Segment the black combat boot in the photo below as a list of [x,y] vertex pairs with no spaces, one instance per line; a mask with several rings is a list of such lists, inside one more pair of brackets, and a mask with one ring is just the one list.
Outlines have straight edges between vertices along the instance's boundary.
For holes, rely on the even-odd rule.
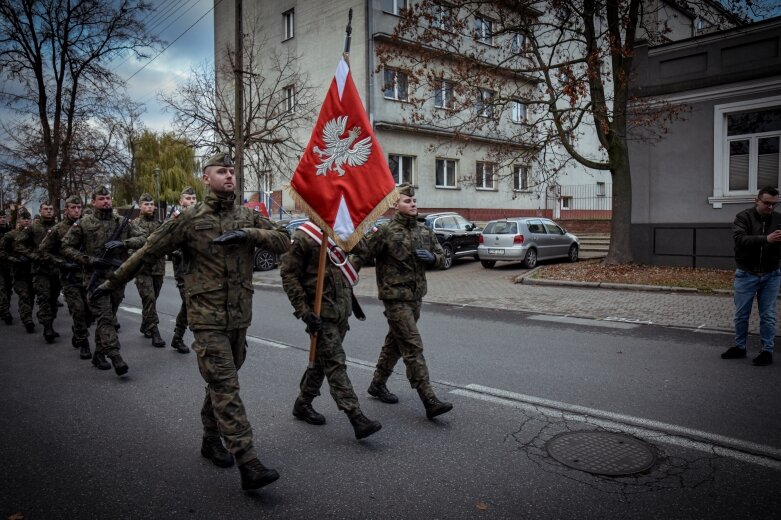
[[211,460],[213,464],[219,467],[231,467],[234,463],[233,456],[229,453],[223,445],[219,437],[205,437],[202,442],[201,452],[202,456]]
[[358,412],[348,417],[353,427],[355,433],[355,437],[359,440],[369,436],[378,431],[382,428],[381,424],[377,421],[373,421],[367,418],[362,412],[358,411]]
[[107,361],[103,353],[95,352],[92,357],[92,364],[97,368],[101,370],[108,370],[112,367]]
[[385,383],[381,383],[373,380],[368,389],[368,394],[378,399],[382,402],[392,404],[398,403],[399,400],[397,396],[389,391]]
[[180,353],[188,353],[190,350],[188,346],[183,342],[183,338],[179,335],[175,335],[172,340],[171,347],[175,349]]
[[91,353],[88,339],[84,339],[80,344],[80,352],[79,354],[81,359],[87,360],[86,359],[91,359]]
[[118,376],[121,376],[127,373],[129,368],[127,364],[123,359],[119,353],[109,356],[110,361],[113,366],[115,371]]
[[278,473],[275,469],[266,468],[256,457],[248,462],[239,466],[242,489],[245,490],[258,489],[276,481],[279,477]]
[[44,328],[43,334],[46,342],[50,344],[54,342],[55,338],[57,337],[56,333],[53,328],[51,322],[46,322],[43,324]]
[[317,425],[324,425],[326,421],[325,417],[321,414],[315,411],[310,403],[308,403],[299,398],[297,398],[294,404],[293,411],[293,416],[310,424]]
[[9,325],[13,324],[13,319],[11,315],[10,314],[6,314],[2,316],[2,318],[5,323],[5,324]]
[[426,411],[427,418],[430,419],[448,412],[453,409],[453,404],[440,401],[433,393],[427,396],[419,390],[418,392]]
[[31,321],[27,322],[25,322],[24,325],[28,333],[33,333],[35,330],[35,326],[33,322]]
[[150,330],[152,337],[152,344],[154,347],[161,348],[166,346],[166,342],[162,339],[157,326],[153,326]]

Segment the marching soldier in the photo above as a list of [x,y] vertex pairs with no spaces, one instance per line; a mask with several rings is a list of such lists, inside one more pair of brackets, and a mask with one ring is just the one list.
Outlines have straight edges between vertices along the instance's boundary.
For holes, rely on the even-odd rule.
[[30,225],[31,215],[26,208],[22,207],[17,210],[16,228],[3,235],[0,245],[0,260],[11,263],[12,267],[13,286],[18,298],[18,308],[21,319],[28,333],[34,332],[35,328],[32,318],[33,301],[34,293],[32,282],[30,259],[26,256],[17,254],[15,250],[15,244],[17,236]]
[[[164,348],[167,343],[161,338],[158,326],[159,320],[156,308],[156,303],[162,287],[165,274],[165,258],[161,258],[152,264],[145,265],[134,279],[142,302],[142,314],[141,333],[147,338],[151,338],[153,347]],[[155,204],[151,194],[145,193],[139,197],[140,215],[135,224],[144,231],[147,237],[161,226],[161,222],[155,218]]]
[[[94,292],[95,297],[115,290],[131,279],[143,265],[181,247],[188,267],[184,275],[189,325],[195,336],[193,346],[202,376],[207,383],[206,394],[201,411],[203,430],[202,455],[218,466],[226,468],[238,462],[242,489],[256,489],[274,482],[280,475],[274,470],[266,467],[258,460],[253,444],[253,435],[239,391],[238,371],[246,358],[246,333],[252,317],[252,254],[255,246],[262,246],[279,253],[286,251],[290,244],[287,232],[249,209],[235,203],[235,185],[234,168],[228,155],[219,152],[204,163],[202,179],[210,191],[206,198],[166,224],[149,238],[145,246],[138,251]],[[221,441],[226,441],[229,453]]]
[[[280,272],[284,289],[294,309],[294,315],[306,323],[308,333],[317,335],[315,366],[306,370],[300,382],[300,391],[293,408],[293,416],[313,425],[323,425],[326,421],[325,417],[313,409],[312,402],[319,395],[323,380],[327,378],[331,394],[340,410],[347,415],[353,427],[357,439],[362,439],[380,430],[382,425],[377,421],[369,420],[362,412],[346,370],[346,358],[342,344],[348,329],[348,319],[352,312],[352,284],[350,271],[344,271],[332,262],[327,262],[323,287],[320,315],[313,313],[320,252],[322,245],[322,231],[311,223],[305,223],[294,232],[290,251],[281,257]],[[332,254],[342,255],[342,259],[346,261],[346,254],[338,250]]]
[[[186,297],[184,283],[184,278],[185,268],[182,250],[178,249],[172,253],[172,263],[174,275],[181,299],[181,306],[176,318],[174,336],[170,345],[180,353],[188,353],[191,349],[182,341],[188,325],[187,318],[187,314]],[[181,193],[179,203],[183,210],[177,210],[171,217],[172,220],[178,219],[182,212],[196,203],[196,192],[194,188],[187,186]]]
[[442,267],[444,252],[433,232],[417,221],[417,206],[413,186],[406,184],[398,187],[400,197],[395,205],[396,212],[392,220],[369,238],[367,250],[358,250],[355,258],[358,268],[370,258],[374,258],[376,263],[376,275],[379,297],[383,302],[389,327],[376,367],[368,393],[385,403],[398,403],[398,397],[389,391],[386,384],[398,360],[402,357],[407,369],[407,377],[412,387],[416,389],[429,419],[450,411],[454,405],[438,400],[430,383],[429,373],[423,353],[422,339],[417,327],[423,297],[427,291],[425,267]]
[[81,216],[82,200],[76,195],[66,198],[63,220],[54,226],[39,246],[39,251],[43,254],[45,259],[59,270],[60,282],[65,299],[73,322],[72,327],[72,346],[80,350],[80,359],[90,359],[92,356],[89,343],[89,309],[87,301],[83,265],[69,261],[62,256],[62,242],[65,235],[76,223]]
[[[121,260],[127,259],[127,249],[138,249],[143,245],[145,240],[143,231],[113,212],[111,194],[105,186],[100,186],[92,195],[94,214],[80,219],[69,230],[63,238],[61,252],[64,257],[83,266],[87,280],[87,292],[96,287],[98,282],[104,280]],[[119,353],[120,345],[115,326],[116,312],[124,296],[124,284],[114,288],[111,292],[89,301],[91,313],[96,323],[95,338],[95,352],[92,358],[92,364],[103,371],[111,368],[105,357],[109,358],[117,375],[124,375],[128,370],[128,366]]]
[[[0,318],[8,325],[13,324],[13,319],[10,313],[10,300],[13,286],[12,267],[12,263],[8,260],[2,257],[3,253],[0,250]],[[7,214],[5,210],[0,209],[0,243],[2,243],[2,237],[6,234],[11,231],[11,227],[7,220]]]
[[47,343],[53,343],[58,334],[53,327],[53,322],[56,317],[58,306],[58,299],[61,289],[58,270],[45,260],[45,255],[39,251],[38,247],[46,236],[50,233],[56,223],[54,216],[54,207],[48,201],[40,204],[39,209],[40,219],[21,231],[16,238],[14,247],[17,255],[21,255],[31,259],[31,268],[33,284],[38,311],[37,316],[39,323],[43,325],[43,335]]

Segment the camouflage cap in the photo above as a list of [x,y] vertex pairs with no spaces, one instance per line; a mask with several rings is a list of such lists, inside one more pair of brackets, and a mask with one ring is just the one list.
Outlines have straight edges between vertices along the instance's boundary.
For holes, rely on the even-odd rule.
[[219,152],[210,157],[207,161],[203,163],[203,170],[210,166],[221,166],[232,167],[233,163],[231,158],[228,154],[223,152]]
[[196,195],[196,192],[194,188],[190,186],[187,186],[182,190],[181,195]]
[[139,198],[139,202],[154,202],[154,200],[151,194],[147,193],[143,193]]
[[65,199],[65,204],[81,205],[82,201],[80,197],[76,195],[71,195]]
[[102,185],[103,186],[98,186],[94,191],[92,195],[93,200],[96,196],[110,196],[110,192],[108,188],[107,187]]
[[17,210],[17,218],[22,219],[29,219],[32,217],[30,213],[26,208],[22,207]]
[[406,195],[404,196],[414,197],[415,195],[414,187],[411,185],[406,183],[398,186],[397,187],[397,191],[398,191],[400,195]]

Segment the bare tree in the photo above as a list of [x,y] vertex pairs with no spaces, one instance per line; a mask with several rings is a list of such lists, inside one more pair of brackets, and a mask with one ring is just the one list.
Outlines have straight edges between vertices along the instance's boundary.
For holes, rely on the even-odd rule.
[[44,176],[49,195],[55,205],[59,204],[63,188],[63,175],[75,167],[72,152],[78,129],[103,108],[114,92],[122,86],[122,80],[107,67],[113,58],[130,52],[141,58],[145,57],[143,53],[159,42],[146,32],[142,17],[152,8],[142,0],[118,0],[114,2],[99,0],[4,0],[0,5],[0,67],[5,80],[0,96],[8,106],[21,114],[35,117],[44,158],[38,169]]

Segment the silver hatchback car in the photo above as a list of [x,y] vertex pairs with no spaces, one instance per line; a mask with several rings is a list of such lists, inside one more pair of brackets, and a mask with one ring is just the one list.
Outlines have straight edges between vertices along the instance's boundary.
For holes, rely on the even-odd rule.
[[535,217],[511,218],[491,221],[485,227],[479,239],[478,254],[483,267],[488,268],[494,267],[497,261],[522,261],[524,267],[529,268],[535,267],[538,261],[559,258],[566,258],[572,262],[577,262],[579,253],[579,243],[577,237],[569,233],[551,220]]

